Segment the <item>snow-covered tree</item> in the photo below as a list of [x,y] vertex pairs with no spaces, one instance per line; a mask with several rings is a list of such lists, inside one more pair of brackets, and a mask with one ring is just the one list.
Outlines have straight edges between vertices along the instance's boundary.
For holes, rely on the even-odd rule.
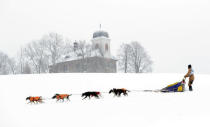
[[17,63],[16,68],[16,73],[19,74],[24,74],[24,68],[27,61],[27,59],[25,55],[25,51],[23,47],[21,47],[16,56],[16,65]]
[[77,42],[74,42],[73,47],[73,52],[71,53],[73,57],[76,57],[76,59],[82,59],[82,70],[84,73],[87,69],[87,65],[86,67],[87,63],[87,59],[84,59],[91,56],[92,54],[92,48],[90,44],[86,43],[86,41],[81,41],[81,40]]
[[74,47],[73,45],[74,51],[74,52],[77,56],[82,58],[83,59],[87,57],[90,57],[91,55],[92,50],[91,45],[86,43],[86,41],[77,41],[79,42],[74,42]]
[[11,75],[12,74],[16,74],[17,72],[17,64],[15,58],[9,58],[8,61],[8,66],[10,70]]
[[30,43],[25,47],[25,51],[24,52],[27,59],[27,62],[31,63],[33,70],[34,73],[44,73],[48,72],[49,60],[49,56],[47,55],[46,48],[46,41],[40,40],[36,41],[34,41]]
[[18,66],[20,69],[20,73],[45,73],[49,72],[49,66],[57,63],[62,61],[63,60],[63,56],[69,53],[72,48],[70,45],[69,41],[67,41],[65,42],[62,35],[55,33],[50,33],[48,34],[43,36],[41,39],[33,41],[29,43],[21,49],[20,53],[18,55]]
[[61,61],[63,53],[64,55],[66,51],[65,49],[66,47],[63,37],[63,36],[57,33],[50,33],[47,35],[43,36],[43,39],[42,37],[41,41],[46,42],[46,50],[49,57],[49,63],[52,65],[56,64],[56,63]]
[[147,53],[142,45],[138,42],[132,42],[131,45],[132,49],[131,47],[132,51],[131,49],[131,65],[133,69],[136,72],[134,73],[138,73],[151,72],[152,70],[152,61],[150,57]]
[[21,73],[26,74],[31,74],[32,73],[31,70],[32,72],[30,65],[26,62],[23,68],[23,72]]
[[118,49],[118,56],[117,56],[119,60],[118,62],[119,68],[119,69],[124,71],[124,73],[131,72],[131,65],[130,67],[131,61],[131,54],[130,54],[132,50],[130,45],[128,44],[122,44],[120,47],[119,51]]
[[0,53],[0,75],[5,75],[9,74],[8,60],[10,59],[8,57],[5,53],[1,52]]
[[2,52],[0,52],[0,75],[17,74],[16,73],[16,62],[14,58],[11,58],[6,54]]
[[140,73],[151,72],[152,70],[152,61],[150,57],[147,53],[142,45],[138,42],[132,42],[129,44],[122,44],[120,49],[118,53],[119,64],[118,64],[120,69],[123,69],[125,73],[129,72]]

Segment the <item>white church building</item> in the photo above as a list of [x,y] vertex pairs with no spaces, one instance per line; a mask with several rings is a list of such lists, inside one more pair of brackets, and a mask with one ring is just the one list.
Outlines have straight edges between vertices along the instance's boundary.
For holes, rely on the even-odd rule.
[[110,40],[108,32],[101,30],[97,30],[99,31],[94,32],[91,40],[92,44],[92,51],[94,52],[91,56],[83,58],[82,58],[78,56],[74,57],[74,59],[69,58],[71,59],[58,63],[57,63],[54,65],[50,66],[50,73],[115,73],[117,72],[116,61],[111,55],[110,46],[111,38]]

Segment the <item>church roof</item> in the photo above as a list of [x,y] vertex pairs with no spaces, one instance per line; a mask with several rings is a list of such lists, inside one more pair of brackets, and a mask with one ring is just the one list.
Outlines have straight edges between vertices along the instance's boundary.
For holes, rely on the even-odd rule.
[[101,37],[105,37],[109,38],[109,36],[108,32],[100,30],[93,33],[93,38]]

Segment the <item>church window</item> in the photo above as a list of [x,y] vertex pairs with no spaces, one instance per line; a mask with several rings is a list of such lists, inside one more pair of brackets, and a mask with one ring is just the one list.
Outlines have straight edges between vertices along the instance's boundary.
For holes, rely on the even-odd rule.
[[105,45],[105,50],[108,51],[108,44]]

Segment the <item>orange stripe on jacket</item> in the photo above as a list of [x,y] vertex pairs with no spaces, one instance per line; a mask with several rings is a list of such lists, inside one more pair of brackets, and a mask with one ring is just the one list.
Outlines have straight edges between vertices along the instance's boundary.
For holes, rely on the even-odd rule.
[[42,99],[39,97],[30,97],[30,99],[28,100],[33,101],[38,101]]
[[68,97],[70,95],[66,94],[60,94],[55,97],[58,99],[63,99]]

